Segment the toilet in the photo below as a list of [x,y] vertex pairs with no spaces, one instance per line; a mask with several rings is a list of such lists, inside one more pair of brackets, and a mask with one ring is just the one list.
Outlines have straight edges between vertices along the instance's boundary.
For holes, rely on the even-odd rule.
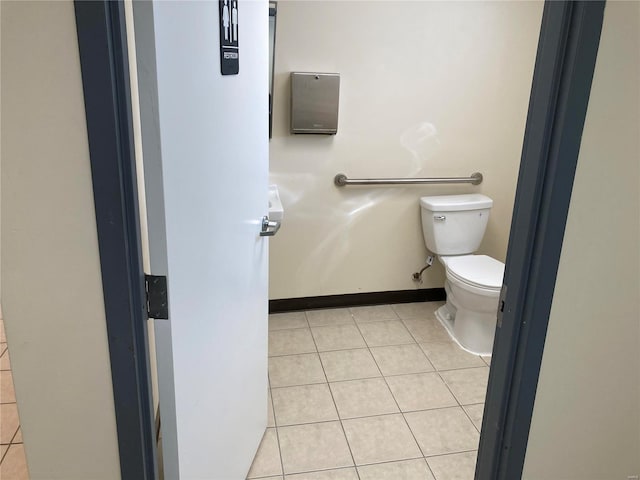
[[436,310],[435,315],[456,342],[468,352],[479,355],[491,355],[496,325],[498,304],[504,273],[504,263],[485,255],[475,255],[484,235],[493,201],[489,197],[479,194],[461,195],[430,196],[420,197],[422,225],[425,242],[428,250],[435,254],[446,270],[445,290],[447,295],[446,304]]

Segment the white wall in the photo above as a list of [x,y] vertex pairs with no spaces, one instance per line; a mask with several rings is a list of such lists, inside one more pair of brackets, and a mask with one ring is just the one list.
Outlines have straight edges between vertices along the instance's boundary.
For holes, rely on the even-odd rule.
[[640,135],[640,2],[607,2],[604,24],[569,212],[532,421],[523,478],[533,480],[584,480],[621,479],[640,474],[640,269]]
[[[273,137],[270,143],[271,181],[279,186],[285,210],[283,227],[271,243],[270,270],[270,298],[284,298],[416,288],[410,275],[423,265],[427,254],[422,235],[418,199],[423,195],[482,192],[496,200],[482,251],[504,261],[507,243],[542,10],[541,2],[375,2],[287,1],[278,3]],[[293,71],[340,72],[341,80],[339,125],[337,136],[289,135],[289,73]],[[466,176],[480,170],[486,178],[482,186],[348,187],[340,190],[333,185],[334,174],[342,172],[352,177]],[[443,269],[438,265],[426,272],[422,288],[443,287]]]
[[1,105],[2,127],[2,265],[3,307],[8,340],[11,345],[11,361],[27,459],[32,480],[42,479],[85,480],[120,478],[120,470],[93,198],[84,106],[73,2],[12,2],[2,1],[1,6],[2,65]]

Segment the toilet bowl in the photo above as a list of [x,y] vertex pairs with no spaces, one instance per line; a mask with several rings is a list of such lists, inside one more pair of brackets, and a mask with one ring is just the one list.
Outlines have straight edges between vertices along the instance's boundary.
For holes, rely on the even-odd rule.
[[468,352],[478,355],[491,355],[494,337],[498,304],[504,271],[504,264],[488,256],[482,255],[465,255],[453,257],[442,256],[438,257],[446,270],[445,290],[447,295],[447,302],[436,311],[436,317],[448,331],[453,340]]
[[445,289],[447,296],[446,304],[436,310],[436,316],[452,337],[463,349],[478,355],[490,355],[492,351],[500,292],[504,273],[504,263],[485,255],[475,255],[484,235],[493,201],[488,197],[478,194],[439,196],[422,197],[420,201],[423,232],[427,249],[435,254],[446,269]]

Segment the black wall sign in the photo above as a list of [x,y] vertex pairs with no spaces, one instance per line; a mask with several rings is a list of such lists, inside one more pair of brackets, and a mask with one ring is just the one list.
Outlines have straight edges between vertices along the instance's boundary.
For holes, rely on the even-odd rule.
[[219,4],[220,51],[220,55],[221,71],[222,75],[233,75],[238,74],[239,70],[238,24],[238,6],[239,0],[218,0]]

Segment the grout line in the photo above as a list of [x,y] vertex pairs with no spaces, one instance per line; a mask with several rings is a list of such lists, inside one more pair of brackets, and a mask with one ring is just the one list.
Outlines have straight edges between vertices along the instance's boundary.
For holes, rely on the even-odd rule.
[[[411,435],[414,440],[415,445],[418,447],[418,450],[422,455],[424,459],[424,453],[421,448],[419,443],[406,418],[397,400],[387,381],[386,376],[382,375],[383,380],[397,407],[399,412],[403,419]],[[373,359],[381,374],[383,373],[375,357],[369,347],[369,352]],[[432,474],[435,478],[427,462],[425,460],[428,469]]]
[[[449,385],[442,376],[438,370],[438,375],[457,403],[459,407],[480,436],[481,434],[480,430],[478,429],[468,413],[464,408],[462,403],[459,400]],[[478,444],[480,440],[478,437]],[[484,368],[483,366],[478,368]],[[485,398],[486,396],[486,390],[485,392]]]
[[271,407],[274,420],[274,426],[271,428],[274,428],[276,435],[276,440],[278,445],[278,449],[279,455],[282,474],[284,479],[284,466],[283,462],[279,436],[277,420],[275,413],[275,408],[272,393],[272,389],[269,385],[269,395],[271,399]]
[[462,406],[463,410],[478,432],[480,435],[481,431],[481,427],[480,429],[471,418],[471,417],[465,407],[476,405],[483,405],[483,409],[484,407],[484,403],[476,404],[478,403],[474,404],[470,404]]
[[[393,460],[387,461],[366,463],[359,465],[340,467],[334,467],[312,470],[297,471],[288,475],[297,475],[314,473],[319,472],[323,472],[343,470],[354,469],[358,475],[358,467],[390,464],[415,460],[425,460],[428,469],[432,471],[428,465],[427,460],[432,458],[477,452],[477,450],[464,450],[462,451],[452,452],[434,455],[416,457],[399,460]],[[268,476],[255,477],[249,480],[259,480],[267,478],[272,478],[273,476],[266,475]],[[434,478],[438,479],[434,474]]]
[[12,445],[18,445],[22,444],[22,442],[18,443],[14,443],[13,441],[17,435],[19,430],[20,430],[20,425],[18,425],[11,439],[8,444],[5,444],[7,448],[5,452],[0,459],[0,463],[1,465],[3,461],[8,452]]
[[340,321],[342,322],[325,324],[313,325],[309,324],[309,328],[312,329],[321,328],[332,327],[336,327],[350,325],[355,325],[355,321],[346,322]]
[[[320,362],[323,373],[327,382],[327,387],[330,393],[336,414],[342,430],[344,437],[346,443],[349,451],[358,480],[360,480],[359,472],[355,467],[356,465],[354,456],[341,418],[338,409],[333,393],[329,384],[328,378],[321,357]],[[312,337],[317,350],[317,345],[315,339],[312,334]],[[354,318],[350,310],[349,313],[353,319]]]
[[17,435],[19,430],[20,430],[20,425],[19,423],[9,443],[12,444],[16,444],[16,445],[21,443],[23,442],[18,443],[14,443],[14,439],[15,439]]
[[[385,378],[429,374],[439,374],[439,371],[433,370],[435,371],[420,372],[403,374],[371,376],[328,381],[321,381],[309,383],[273,386],[272,389],[279,389],[301,387],[306,386],[321,385],[327,383],[331,384],[373,379],[385,377]],[[460,403],[461,406],[476,405],[485,402],[473,402],[471,403]],[[449,387],[449,390],[457,401],[457,399]],[[448,370],[444,372],[453,371],[454,370]],[[447,387],[449,386],[444,382]],[[430,410],[429,408],[424,410]],[[443,378],[439,375],[441,379]]]
[[[370,376],[366,377],[360,377],[348,379],[327,381],[329,383],[337,383],[371,379],[383,377],[396,377],[413,375],[432,374],[438,374],[443,371],[444,373],[453,371],[477,369],[488,368],[484,366],[479,367],[465,367],[452,369],[440,370],[434,369],[429,371],[408,373],[387,375],[382,374],[381,376],[373,377]],[[275,386],[274,389],[289,388],[301,386],[309,386],[327,383],[325,382],[317,382],[313,383],[308,383],[289,385]],[[269,358],[277,358],[301,355],[308,355],[313,354],[328,353],[330,352],[312,352],[305,354],[297,354],[285,355]],[[359,348],[340,350],[334,350],[336,351],[359,350],[364,350],[368,348],[363,347]],[[481,401],[468,404],[462,404],[465,405],[472,405],[482,403]],[[379,347],[371,347],[374,348],[381,348]]]
[[298,330],[308,329],[311,327],[305,326],[301,326],[299,327],[292,327],[280,328],[268,330],[268,333],[271,334],[285,331]]
[[357,320],[354,316],[354,321],[358,324],[365,324],[382,322],[389,321],[397,321],[401,319],[397,316],[395,317],[382,318],[363,320]]
[[[466,414],[465,407],[485,404],[483,402],[467,403],[461,403],[453,393],[448,385],[442,380],[456,402],[456,405],[417,409],[415,410],[407,410],[403,411],[399,408],[398,412],[371,415],[365,415],[345,418],[339,417],[343,420],[348,420],[377,417],[380,416],[394,415],[400,413],[412,413],[455,408],[462,407]],[[381,378],[385,380],[385,384],[390,388],[386,380],[386,376],[382,375],[377,377],[368,377],[326,382],[278,387],[274,387],[270,390],[276,389],[276,390],[300,387],[323,385],[328,385],[330,389],[331,384],[362,381],[365,380],[376,380]],[[337,420],[325,420],[317,422],[307,422],[282,425],[275,425],[279,427],[285,427],[303,425],[307,425],[315,423],[324,423],[336,421]],[[409,374],[393,375],[388,377],[393,377],[428,374],[439,374],[435,371],[433,372],[425,372],[414,374]]]
[[[315,327],[311,327],[310,332],[312,338],[313,338],[316,350],[310,351],[302,351],[294,353],[288,353],[273,355],[269,355],[269,358],[282,357],[315,353],[323,353],[337,351],[353,350],[369,348],[383,348],[387,347],[413,345],[416,344],[420,346],[420,344],[429,343],[451,344],[455,342],[418,342],[413,334],[407,329],[412,338],[411,342],[394,343],[381,345],[370,345],[362,333],[360,332],[366,345],[364,346],[358,346],[334,348],[319,350],[312,332]],[[485,368],[490,367],[482,358],[484,365],[466,366],[465,367],[436,369],[424,352],[421,347],[420,348],[421,350],[434,369],[440,371],[446,371],[461,370],[477,368]],[[306,327],[299,327],[299,328],[276,330],[275,332],[280,332],[290,330],[300,330],[308,328]],[[359,325],[355,325],[359,330]]]
[[443,453],[442,454],[430,455],[423,458],[428,459],[438,457],[449,456],[467,453],[471,453],[479,451],[476,449],[472,449],[470,450],[465,450],[453,452]]
[[[417,342],[405,343],[397,343],[385,345],[375,345],[369,346],[365,341],[365,346],[356,346],[340,348],[334,348],[325,350],[307,351],[295,353],[291,353],[275,355],[269,355],[269,358],[285,357],[299,355],[318,353],[326,353],[331,352],[362,349],[379,348],[398,346],[402,346],[413,345]],[[470,368],[486,368],[486,366],[482,366],[480,367],[467,367]]]
[[[405,320],[409,320],[407,319],[401,318],[401,321],[410,334],[414,339],[417,344],[420,345],[421,342],[420,342],[419,342],[417,337],[416,336],[411,330],[406,323]],[[422,342],[422,343],[426,343],[424,342]],[[422,351],[422,348],[421,349]],[[424,351],[423,352],[424,354]],[[425,355],[426,357],[426,354]]]
[[[478,430],[477,428],[464,408],[462,408],[462,405],[457,397],[454,393],[451,388],[442,376],[441,372],[448,371],[461,370],[465,370],[468,368],[463,368],[459,369],[441,370],[436,369],[435,372],[447,388],[458,405],[462,410],[475,429]],[[413,333],[407,328],[416,341],[418,340]],[[428,357],[422,348],[420,347],[424,355],[428,358]],[[485,367],[470,367],[473,368],[487,368]],[[420,342],[417,342],[419,346]],[[421,342],[423,343],[429,343],[427,342]]]
[[[380,417],[396,415],[404,413],[407,414],[412,413],[429,412],[438,410],[457,409],[461,406],[457,405],[450,405],[452,406],[430,408],[417,410],[411,410],[403,411],[398,408],[398,411],[372,415],[365,415],[353,417],[341,417],[338,412],[338,418],[331,420],[325,420],[305,422],[300,423],[276,425],[277,428],[284,428],[309,425],[324,423],[333,423],[340,420],[348,421],[353,420],[357,420]],[[383,377],[377,377],[374,379],[379,379]],[[276,427],[267,427],[271,429]],[[475,406],[479,404],[471,404]],[[319,385],[326,385],[324,384],[316,384]]]
[[452,368],[440,369],[436,369],[436,371],[446,373],[446,372],[455,371],[466,370],[481,369],[485,369],[488,367],[486,366],[471,366],[469,367]]
[[[448,385],[444,380],[441,375],[439,370],[434,367],[436,366],[432,364],[426,353],[420,346],[420,343],[414,334],[409,328],[406,323],[404,318],[400,317],[403,325],[407,329],[414,340],[419,347],[422,353],[427,360],[433,367],[435,372],[441,380],[445,385],[458,405],[458,407],[462,410],[469,420],[475,429],[477,429],[464,408],[463,408],[458,399]],[[408,423],[404,414],[401,409],[401,412],[404,419],[418,446],[423,454],[423,456],[425,459],[425,463],[427,463],[427,467],[432,474],[434,478],[436,478],[435,474],[426,460],[427,457],[424,454],[411,428]],[[395,401],[395,396],[393,396],[393,392],[391,392],[394,399]],[[386,377],[382,376],[385,378],[386,383]]]
[[[271,401],[273,411],[275,428],[276,430],[276,436],[278,444],[278,448],[283,478],[283,480],[286,474],[284,467],[284,464],[282,452],[281,444],[279,436],[279,427],[277,417],[275,411],[275,404],[273,400],[272,388],[270,388]],[[313,339],[313,335],[311,333],[310,326],[306,312],[307,311],[302,312],[316,349],[316,353],[318,360],[322,367],[322,363],[318,352],[317,351],[317,345],[315,345],[315,339]],[[324,375],[324,368],[323,373]],[[326,374],[325,377],[326,380]]]

